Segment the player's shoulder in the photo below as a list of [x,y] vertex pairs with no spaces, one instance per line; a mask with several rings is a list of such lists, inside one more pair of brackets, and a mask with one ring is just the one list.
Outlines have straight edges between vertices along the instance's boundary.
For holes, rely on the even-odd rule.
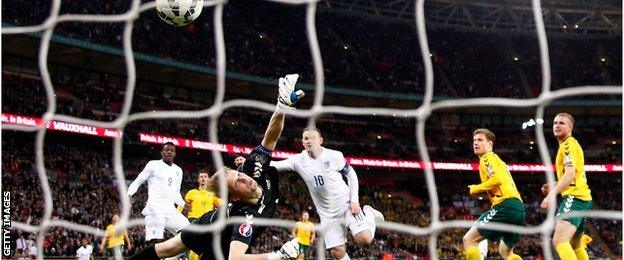
[[332,149],[324,147],[323,146],[324,152],[323,150],[323,155],[328,156],[334,158],[344,158],[344,156],[342,152],[337,150]]
[[566,138],[563,143],[564,144],[566,145],[580,147],[580,144],[577,139],[572,136],[571,136],[567,138]]

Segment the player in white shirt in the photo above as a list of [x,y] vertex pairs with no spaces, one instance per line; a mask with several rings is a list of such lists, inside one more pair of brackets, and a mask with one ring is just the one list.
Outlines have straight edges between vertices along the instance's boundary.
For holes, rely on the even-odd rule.
[[180,192],[180,188],[183,176],[183,170],[172,162],[176,154],[176,148],[173,143],[168,142],[162,145],[161,155],[162,159],[149,161],[143,170],[138,176],[130,185],[128,189],[128,195],[132,201],[131,196],[135,194],[140,186],[146,181],[148,182],[148,198],[142,213],[145,217],[146,224],[145,229],[146,235],[145,240],[148,241],[156,239],[161,240],[164,238],[164,230],[166,229],[174,235],[180,231],[185,226],[190,222],[176,208],[174,204],[181,206],[185,206],[185,202]]
[[93,260],[94,258],[92,254],[93,252],[93,246],[90,244],[88,244],[86,239],[82,239],[82,245],[76,252],[76,256],[77,260]]
[[[328,227],[323,234],[326,247],[335,259],[350,259],[346,251],[347,231],[340,225],[341,221],[345,221],[354,238],[355,243],[366,245],[371,243],[375,234],[376,222],[384,221],[383,215],[378,211],[367,205],[361,208],[359,204],[359,187],[357,175],[351,166],[346,162],[342,153],[322,146],[323,139],[319,130],[312,127],[304,128],[302,143],[304,147],[303,151],[285,160],[271,162],[271,166],[276,167],[278,171],[295,171],[302,177],[308,188],[319,216],[321,224]],[[348,185],[343,179],[344,175],[347,179]]]

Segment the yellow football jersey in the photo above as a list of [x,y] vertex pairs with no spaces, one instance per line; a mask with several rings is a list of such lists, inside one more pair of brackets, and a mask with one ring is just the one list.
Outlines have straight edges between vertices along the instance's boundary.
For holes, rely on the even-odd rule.
[[107,243],[107,248],[111,248],[116,246],[123,245],[125,244],[124,235],[126,235],[128,231],[124,231],[119,234],[120,235],[114,236],[115,225],[111,224],[109,225],[108,225],[106,229]]
[[222,200],[216,196],[214,192],[201,189],[192,189],[187,192],[185,196],[185,201],[191,205],[188,215],[189,218],[197,218],[201,217],[205,213],[211,211],[222,204]]
[[478,193],[487,191],[490,196],[490,201],[493,207],[507,199],[516,198],[522,200],[507,166],[495,153],[491,151],[480,157],[479,167],[479,171],[481,182],[479,185],[474,185],[471,189],[471,193]]
[[300,221],[296,223],[296,227],[297,231],[296,233],[298,240],[299,243],[303,245],[310,245],[311,243],[311,237],[314,230],[314,225],[313,223],[309,221],[305,222]]
[[574,137],[570,136],[560,143],[556,158],[556,168],[557,180],[560,180],[564,174],[564,166],[571,165],[575,167],[575,177],[568,187],[560,194],[563,196],[572,196],[581,200],[588,201],[592,200],[591,192],[588,186],[584,168],[584,155],[581,147],[577,140]]

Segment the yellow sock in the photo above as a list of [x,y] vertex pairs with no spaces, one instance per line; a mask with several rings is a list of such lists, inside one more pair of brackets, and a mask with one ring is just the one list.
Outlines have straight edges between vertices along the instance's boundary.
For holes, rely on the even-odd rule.
[[564,242],[556,245],[556,250],[561,260],[574,260],[578,259],[570,243],[568,242]]
[[578,260],[589,260],[588,254],[585,247],[583,246],[581,246],[581,247],[574,250],[575,253]]
[[509,254],[506,260],[522,260],[522,258],[518,255],[512,252],[512,253]]
[[467,260],[479,260],[481,259],[481,255],[479,250],[477,246],[471,246],[467,248],[465,252]]

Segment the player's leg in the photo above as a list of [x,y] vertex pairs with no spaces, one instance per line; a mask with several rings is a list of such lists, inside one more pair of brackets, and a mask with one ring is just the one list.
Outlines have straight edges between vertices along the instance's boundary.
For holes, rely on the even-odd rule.
[[361,214],[355,215],[351,214],[348,210],[345,214],[347,225],[353,236],[356,243],[363,245],[367,245],[372,243],[375,235],[376,227],[376,223],[380,222],[385,220],[382,213],[376,210],[369,205],[365,205],[362,210]]
[[472,226],[468,231],[463,238],[463,244],[467,260],[481,260],[481,255],[478,246],[477,246],[479,242],[485,239],[485,238],[479,231],[476,226]]
[[373,242],[373,229],[372,231],[369,224],[370,220],[374,222],[372,215],[366,215],[363,211],[356,215],[353,215],[348,209],[345,215],[345,219],[347,226],[351,233],[354,239],[354,242],[361,245],[367,245]]
[[301,260],[305,259],[305,256],[308,250],[310,249],[311,245],[306,245],[300,244],[299,247],[300,254],[296,258]]
[[165,219],[163,215],[157,214],[149,214],[145,215],[145,219],[146,223],[145,228],[145,241],[149,241],[149,244],[154,244],[160,242],[164,237],[165,223]]
[[324,231],[323,236],[326,248],[330,251],[331,256],[335,259],[349,259],[348,255],[346,252],[346,231],[340,223],[338,219],[325,220],[321,219],[321,226],[324,223],[329,223]]
[[[165,218],[165,228],[173,235],[179,234],[179,233],[182,229],[183,228],[190,224],[189,220],[180,213],[176,212],[177,214],[170,215]],[[172,260],[177,259],[181,256],[175,255],[169,259],[171,259]],[[184,258],[186,258],[186,252],[181,252],[180,255]]]
[[576,232],[577,228],[570,222],[566,220],[558,219],[556,222],[555,229],[553,237],[553,244],[560,258],[560,259],[573,260],[577,259],[576,255],[570,242]]
[[181,214],[179,213],[168,216],[165,221],[165,226],[168,231],[172,232],[173,236],[174,235],[180,232],[180,230],[190,224],[189,220]]
[[499,252],[502,258],[502,259],[511,260],[522,260],[522,258],[518,255],[513,252],[514,247],[520,239],[520,235],[517,234],[507,233],[503,235],[501,241],[500,239],[499,248]]
[[586,218],[583,218],[582,222],[581,223],[571,241],[571,244],[573,248],[578,260],[588,260],[589,258],[586,248],[581,241],[582,236],[583,236],[586,224]]
[[130,260],[149,259],[159,259],[174,256],[179,254],[189,249],[184,245],[181,239],[181,235],[179,234],[164,242],[159,243],[147,247],[142,250],[129,258]]
[[487,258],[488,250],[488,241],[489,240],[485,239],[478,243],[478,247],[480,252],[482,256],[482,259],[486,259]]

